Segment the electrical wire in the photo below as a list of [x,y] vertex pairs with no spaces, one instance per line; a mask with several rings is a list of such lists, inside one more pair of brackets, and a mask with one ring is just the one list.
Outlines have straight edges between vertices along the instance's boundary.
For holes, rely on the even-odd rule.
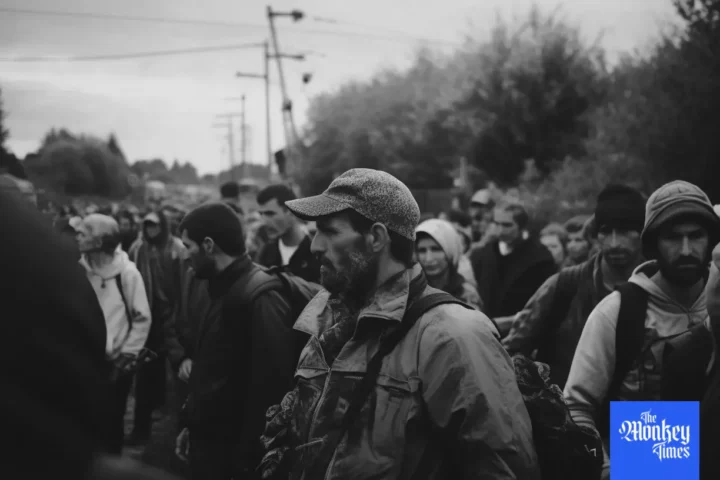
[[336,25],[342,25],[385,33],[415,41],[422,42],[429,42],[439,44],[456,45],[459,43],[441,39],[436,39],[415,35],[405,32],[387,28],[356,23],[329,17],[313,16],[309,18],[315,22]]
[[[137,16],[48,10],[19,9],[15,8],[0,7],[0,12],[14,14],[44,16],[53,16],[73,18],[84,18],[100,20],[130,21],[169,24],[240,28],[259,30],[266,30],[268,26],[261,24],[208,20],[195,20],[165,17]],[[398,33],[391,35],[375,35],[366,33],[284,27],[283,31],[293,34],[306,35],[320,35],[342,37],[349,37],[380,40],[396,42],[422,42],[447,46],[460,46],[459,42],[427,38]],[[319,17],[312,18],[329,23],[353,25],[347,22]],[[364,26],[362,28],[374,28]]]
[[262,47],[263,43],[249,43],[244,44],[220,46],[202,47],[182,49],[131,53],[84,56],[54,57],[35,57],[31,56],[17,57],[0,57],[0,62],[77,62],[94,61],[117,60],[142,58],[177,55],[226,51],[256,48]]

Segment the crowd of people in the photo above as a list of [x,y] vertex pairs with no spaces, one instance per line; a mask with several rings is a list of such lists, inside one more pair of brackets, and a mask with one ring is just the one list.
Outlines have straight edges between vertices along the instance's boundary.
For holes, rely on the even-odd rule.
[[[703,478],[720,478],[720,462],[710,454],[715,433],[720,433],[720,369],[716,364],[720,307],[720,217],[704,192],[693,184],[675,180],[647,196],[629,186],[611,183],[598,195],[594,212],[530,232],[530,210],[513,198],[496,198],[486,189],[474,193],[466,210],[453,209],[437,216],[422,214],[410,190],[391,174],[369,169],[352,169],[336,178],[322,195],[300,199],[286,184],[270,185],[257,194],[257,212],[242,211],[237,184],[222,185],[220,199],[188,210],[172,207],[53,210],[51,222],[24,195],[1,189],[0,207],[9,223],[2,241],[7,271],[2,284],[13,319],[5,324],[7,378],[4,417],[13,439],[9,467],[31,472],[27,479],[60,472],[72,478],[168,478],[165,473],[122,461],[123,447],[148,444],[158,409],[166,408],[177,420],[176,455],[188,463],[192,480],[401,478],[576,479],[609,478],[609,402],[617,400],[701,400],[701,453]],[[553,463],[575,458],[578,452],[552,452],[542,433],[551,420],[538,417],[527,389],[528,368],[538,373],[539,389],[561,410],[554,426],[565,435],[579,431],[603,453],[549,472]],[[132,432],[124,428],[130,391],[135,397]],[[167,378],[181,403],[166,406]]]

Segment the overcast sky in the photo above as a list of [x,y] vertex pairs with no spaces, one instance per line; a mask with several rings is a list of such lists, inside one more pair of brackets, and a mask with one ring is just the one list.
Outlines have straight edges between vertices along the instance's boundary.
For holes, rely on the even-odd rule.
[[[123,60],[82,62],[11,62],[6,59],[31,56],[62,58],[71,56],[108,55],[263,42],[267,37],[266,1],[252,0],[0,0],[0,82],[11,135],[9,146],[19,157],[35,150],[44,133],[54,126],[104,136],[114,131],[129,160],[157,158],[192,162],[201,173],[216,172],[229,166],[224,130],[214,128],[216,114],[240,111],[240,102],[226,99],[247,95],[247,122],[252,130],[249,142],[250,161],[265,162],[264,86],[261,80],[234,78],[235,72],[262,73],[261,49],[241,50]],[[311,53],[305,62],[285,62],[287,82],[296,110],[296,119],[301,125],[309,97],[334,88],[348,79],[366,79],[382,67],[401,67],[407,65],[421,37],[432,41],[431,46],[448,51],[468,33],[482,37],[490,31],[497,13],[508,19],[526,14],[533,2],[548,12],[561,5],[564,18],[580,26],[589,42],[604,30],[603,44],[613,58],[620,52],[647,48],[663,27],[674,20],[671,0],[573,0],[562,3],[554,0],[309,0],[289,1],[273,0],[272,7],[278,11],[300,8],[308,17],[297,24],[283,18],[277,20],[281,50],[285,53]],[[8,13],[3,8],[76,12],[192,20],[201,24],[183,24]],[[278,149],[283,143],[277,69],[272,64],[273,146]],[[313,81],[304,88],[301,78],[304,71],[313,73]]]

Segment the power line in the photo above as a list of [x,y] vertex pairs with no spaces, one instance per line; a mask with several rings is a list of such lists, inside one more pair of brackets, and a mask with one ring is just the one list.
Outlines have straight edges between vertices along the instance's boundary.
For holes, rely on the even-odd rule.
[[409,40],[430,42],[434,43],[452,45],[456,45],[459,43],[441,39],[435,39],[416,35],[405,32],[387,28],[356,23],[330,17],[312,16],[311,18],[314,22],[336,25],[345,25],[347,26],[391,34],[399,37],[403,37]]
[[[20,9],[0,7],[0,12],[13,14],[43,16],[52,16],[74,18],[84,18],[100,20],[130,21],[168,24],[206,26],[253,29],[264,31],[267,25],[259,24],[208,20],[198,20],[164,17],[153,17],[92,13],[46,10]],[[383,35],[355,32],[348,32],[314,29],[304,29],[288,27],[283,29],[289,33],[304,35],[320,35],[342,37],[349,37],[382,40],[396,42],[418,41],[448,46],[461,46],[459,42],[415,36],[399,32],[392,35]],[[327,23],[354,25],[347,22],[319,17],[313,17]],[[364,28],[377,28],[375,27],[361,26]]]
[[188,54],[214,52],[256,48],[261,47],[263,43],[249,43],[244,44],[220,46],[202,47],[182,49],[158,51],[118,54],[83,56],[55,57],[39,57],[35,56],[13,57],[0,57],[0,62],[76,62],[129,59]]

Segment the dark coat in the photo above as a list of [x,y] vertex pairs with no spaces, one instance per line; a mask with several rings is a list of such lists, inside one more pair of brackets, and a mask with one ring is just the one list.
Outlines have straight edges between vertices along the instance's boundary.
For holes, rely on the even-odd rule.
[[[291,258],[287,269],[289,272],[308,281],[316,283],[320,283],[320,261],[310,250],[312,239],[307,235],[299,245],[297,249]],[[278,240],[275,239],[265,244],[257,256],[257,263],[266,267],[283,266],[282,259],[279,248]]]
[[501,256],[497,240],[471,253],[470,258],[478,286],[478,292],[484,303],[484,313],[491,318],[513,315],[523,309],[526,303],[544,281],[558,270],[550,252],[537,239],[531,238],[520,243],[506,258]]
[[219,275],[208,282],[210,302],[206,317],[198,320],[192,355],[193,365],[189,383],[189,394],[184,414],[184,420],[191,434],[237,446],[238,456],[235,460],[253,468],[262,457],[262,450],[259,439],[264,429],[266,409],[277,403],[290,388],[297,360],[291,347],[295,335],[289,325],[293,324],[291,304],[281,293],[275,290],[262,293],[250,306],[239,301],[244,286],[258,267],[246,255],[231,265]]
[[6,440],[3,455],[4,478],[82,478],[93,451],[107,446],[108,432],[107,415],[110,407],[109,386],[110,365],[105,358],[106,329],[103,312],[92,287],[77,262],[75,252],[37,209],[23,198],[0,189],[0,209],[4,230],[0,238],[0,263],[3,269],[0,279],[0,289],[3,307],[0,335],[6,341],[0,352],[0,363],[4,368],[0,388],[0,420]]

